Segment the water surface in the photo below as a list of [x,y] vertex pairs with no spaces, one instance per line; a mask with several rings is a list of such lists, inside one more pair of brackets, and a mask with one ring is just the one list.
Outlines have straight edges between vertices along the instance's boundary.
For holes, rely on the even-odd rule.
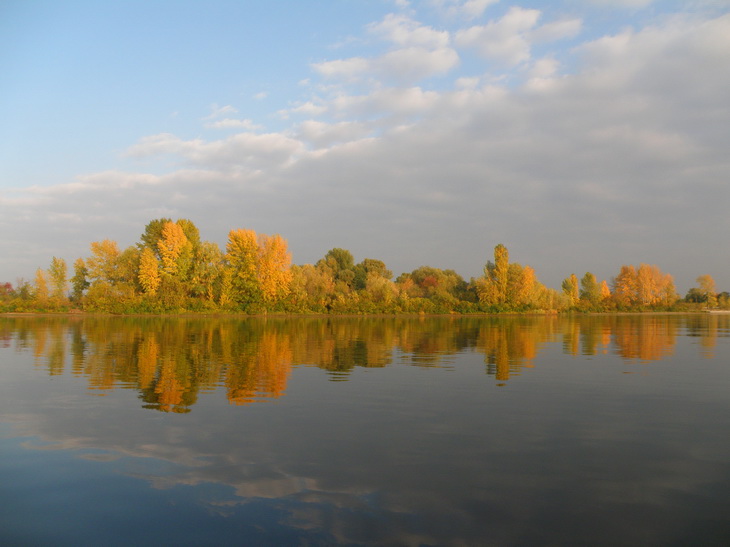
[[428,318],[319,318],[271,319],[35,317],[0,317],[0,541],[12,545],[567,545],[730,545],[730,316],[705,314],[570,317]]

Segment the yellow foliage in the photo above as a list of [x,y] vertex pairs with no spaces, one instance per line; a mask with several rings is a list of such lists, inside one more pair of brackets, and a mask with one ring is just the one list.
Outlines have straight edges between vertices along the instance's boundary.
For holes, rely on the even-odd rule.
[[264,301],[271,303],[281,299],[289,293],[292,279],[291,264],[291,256],[287,249],[287,242],[279,235],[269,236],[262,234],[259,238],[259,253],[258,276]]
[[161,281],[159,273],[159,268],[157,260],[153,252],[149,247],[145,247],[141,253],[138,278],[141,285],[146,293],[152,295],[156,294],[156,293]]
[[178,274],[179,268],[178,261],[183,251],[188,244],[188,240],[181,226],[176,223],[168,222],[163,226],[161,237],[157,244],[160,254],[163,271],[173,276]]
[[101,241],[91,243],[90,245],[92,256],[86,261],[89,277],[96,280],[104,281],[108,283],[114,283],[117,279],[118,260],[120,253],[116,241],[106,239]]

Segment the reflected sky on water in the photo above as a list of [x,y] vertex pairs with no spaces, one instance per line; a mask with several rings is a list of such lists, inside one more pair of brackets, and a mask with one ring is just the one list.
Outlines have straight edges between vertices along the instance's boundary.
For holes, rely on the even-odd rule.
[[1,414],[0,493],[8,510],[0,511],[0,537],[11,544],[368,545],[648,545],[728,545],[730,504],[730,316],[701,314],[562,317],[430,318],[179,318],[0,317]]

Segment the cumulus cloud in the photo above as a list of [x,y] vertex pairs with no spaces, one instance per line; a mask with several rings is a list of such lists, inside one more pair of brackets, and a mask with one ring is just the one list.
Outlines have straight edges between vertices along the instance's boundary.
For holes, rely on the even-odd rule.
[[449,32],[439,31],[422,24],[404,15],[389,14],[382,21],[369,25],[367,30],[373,35],[392,44],[393,48],[382,55],[370,58],[358,57],[328,61],[313,64],[313,69],[325,78],[347,81],[354,81],[366,78],[374,78],[402,82],[413,82],[432,76],[446,73],[459,64],[459,57],[455,50],[449,46],[450,40]]
[[626,8],[637,9],[647,7],[656,1],[654,0],[587,0],[587,3],[602,7],[613,8]]
[[367,136],[371,133],[371,129],[368,124],[353,122],[328,123],[314,120],[307,120],[297,125],[294,129],[294,133],[298,139],[311,144],[316,148],[325,148],[337,143],[343,143],[355,141]]
[[484,57],[509,65],[516,65],[529,59],[531,46],[528,33],[535,27],[540,16],[540,10],[512,7],[501,19],[491,21],[485,25],[472,27],[459,31],[455,38],[457,44],[462,47],[474,48]]
[[571,38],[579,34],[582,28],[582,20],[574,18],[572,19],[567,19],[551,22],[540,26],[531,33],[531,38],[536,42],[550,42],[566,38]]
[[284,165],[293,159],[299,152],[303,152],[304,148],[301,142],[280,133],[257,134],[253,133],[240,133],[221,140],[207,142],[202,139],[183,140],[171,134],[163,134],[146,137],[127,151],[128,156],[143,158],[151,156],[168,155],[178,156],[186,162],[195,165],[222,168],[232,167],[273,168]]
[[429,49],[413,46],[415,47],[401,48],[388,52],[377,58],[369,59],[359,57],[318,63],[313,65],[314,70],[326,78],[353,81],[369,77],[400,82],[414,82],[427,77],[446,73],[458,64],[459,58],[455,50],[448,48]]
[[234,128],[238,129],[255,130],[262,129],[262,125],[255,124],[251,119],[241,119],[225,118],[225,119],[209,122],[205,124],[206,127],[216,129],[229,129]]
[[428,48],[442,48],[448,46],[449,42],[449,33],[446,31],[438,31],[430,27],[423,25],[407,16],[398,14],[388,14],[382,21],[368,25],[368,30],[372,33],[400,46],[407,47],[414,46]]
[[[524,80],[507,86],[482,74],[459,74],[448,88],[434,88],[409,81],[446,70],[455,59],[435,53],[450,49],[437,32],[423,31],[409,19],[387,16],[369,30],[397,47],[373,58],[359,57],[314,64],[315,80],[358,77],[365,73],[376,80],[372,86],[349,93],[340,88],[294,105],[281,114],[297,118],[283,131],[259,134],[252,127],[223,139],[186,139],[168,132],[144,137],[126,151],[129,161],[167,158],[169,168],[157,175],[128,172],[98,173],[49,190],[26,190],[0,200],[0,227],[7,233],[41,230],[48,235],[42,248],[27,248],[21,256],[54,256],[53,244],[78,257],[74,247],[105,236],[133,243],[148,220],[161,214],[195,219],[209,238],[221,240],[232,226],[287,236],[296,262],[314,262],[333,246],[350,248],[357,258],[382,258],[394,271],[409,271],[423,264],[454,268],[467,277],[479,274],[492,246],[504,242],[517,260],[532,264],[543,281],[555,287],[569,273],[592,270],[599,278],[610,278],[622,263],[655,263],[672,274],[686,291],[698,274],[690,264],[700,264],[727,285],[727,257],[723,236],[730,228],[726,207],[730,200],[728,142],[730,67],[730,15],[709,19],[679,16],[575,46],[569,74],[554,57],[533,58],[530,40],[554,40],[580,30],[578,22],[539,25],[539,12],[514,7],[503,17],[456,33],[455,42],[510,65],[525,63]],[[30,224],[53,214],[100,218],[83,231],[65,225],[63,246],[56,237],[57,224],[44,219],[41,229]],[[379,79],[419,58],[428,60],[402,83]],[[214,107],[215,120],[235,119],[221,107]],[[0,252],[18,252],[5,241]]]
[[462,16],[468,19],[474,19],[482,16],[485,11],[489,6],[499,2],[499,0],[432,0],[433,4],[449,16]]

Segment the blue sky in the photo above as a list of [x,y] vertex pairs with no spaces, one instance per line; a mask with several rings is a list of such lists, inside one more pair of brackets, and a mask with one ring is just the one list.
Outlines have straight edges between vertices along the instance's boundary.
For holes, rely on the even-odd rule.
[[650,263],[674,275],[683,294],[700,274],[713,274],[721,290],[730,290],[729,214],[730,196],[730,2],[723,0],[675,2],[650,0],[525,2],[483,0],[248,2],[54,2],[0,1],[0,252],[0,280],[29,279],[55,255],[68,261],[87,256],[90,241],[115,238],[122,248],[135,243],[148,220],[164,216],[193,219],[205,238],[224,246],[228,229],[246,228],[287,237],[295,263],[314,262],[332,247],[350,248],[356,259],[381,258],[397,274],[425,264],[456,270],[467,278],[478,275],[496,243],[506,244],[514,261],[532,265],[543,282],[556,288],[564,277],[589,271],[609,280],[623,264]]

